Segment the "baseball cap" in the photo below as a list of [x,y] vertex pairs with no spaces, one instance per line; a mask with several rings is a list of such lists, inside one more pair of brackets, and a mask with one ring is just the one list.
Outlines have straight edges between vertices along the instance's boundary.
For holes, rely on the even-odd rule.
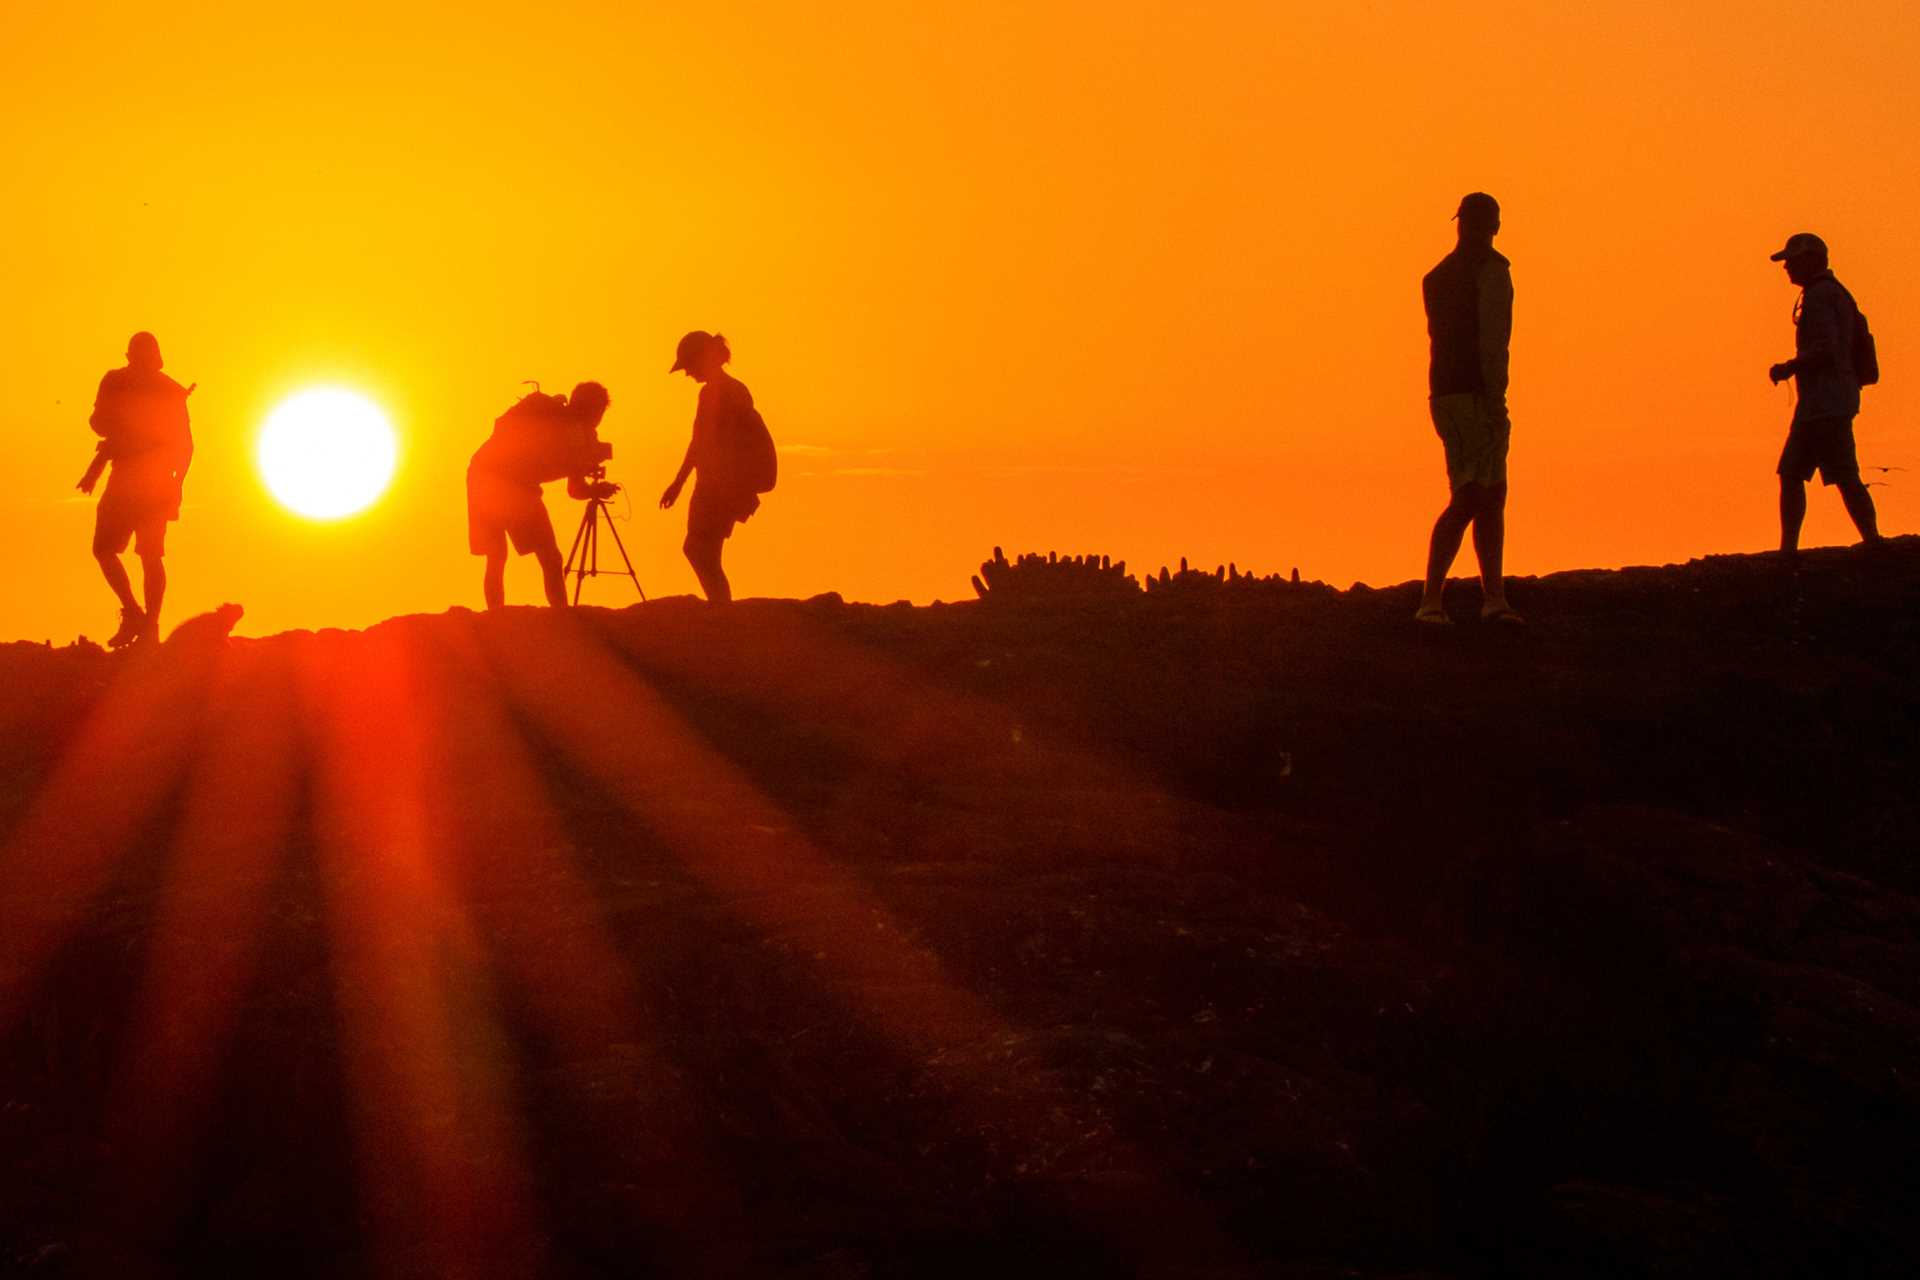
[[1771,256],[1769,260],[1778,262],[1794,257],[1811,254],[1825,255],[1828,251],[1826,244],[1819,236],[1808,232],[1799,232],[1791,235],[1782,249]]
[[1484,221],[1499,215],[1499,203],[1492,195],[1482,192],[1472,192],[1463,197],[1454,217],[1456,220],[1468,218]]
[[713,343],[724,340],[720,335],[697,330],[688,332],[680,339],[676,349],[675,361],[668,372],[672,373],[687,368],[700,352]]

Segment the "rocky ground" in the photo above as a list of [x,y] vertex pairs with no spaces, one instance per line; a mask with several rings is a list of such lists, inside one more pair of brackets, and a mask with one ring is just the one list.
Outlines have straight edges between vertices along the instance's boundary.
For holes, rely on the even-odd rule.
[[1920,1252],[1920,539],[1885,547],[1516,580],[1526,631],[1478,625],[1474,588],[1455,585],[1456,627],[1414,629],[1412,587],[1344,592],[1275,580],[1079,597],[1037,592],[925,609],[782,601],[402,618],[365,632],[178,641],[150,654],[0,645],[0,1268],[52,1275],[626,1275],[1671,1276],[1909,1275]]

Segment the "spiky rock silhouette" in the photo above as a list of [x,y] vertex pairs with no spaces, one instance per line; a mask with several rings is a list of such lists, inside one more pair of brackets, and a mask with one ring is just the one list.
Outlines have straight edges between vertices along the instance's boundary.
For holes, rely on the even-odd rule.
[[1138,580],[1126,573],[1125,561],[1113,562],[1108,556],[1092,555],[1060,557],[1057,553],[1027,553],[1009,563],[1001,547],[995,546],[992,558],[982,563],[980,573],[970,579],[977,594],[982,600],[999,601],[1098,596],[1138,595],[1141,590]]

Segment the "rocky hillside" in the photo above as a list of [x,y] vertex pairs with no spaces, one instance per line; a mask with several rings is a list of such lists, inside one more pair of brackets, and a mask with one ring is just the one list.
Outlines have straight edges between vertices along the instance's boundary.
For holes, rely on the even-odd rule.
[[1695,1276],[1906,1275],[1920,1254],[1920,543],[1516,581],[1525,631],[1476,624],[1474,588],[1456,584],[1457,626],[1416,630],[1411,586],[1369,592],[1251,577],[1141,593],[990,589],[982,600],[928,609],[782,601],[402,618],[372,629],[227,642],[187,635],[151,653],[0,646],[0,1267],[47,1275],[668,1275]]

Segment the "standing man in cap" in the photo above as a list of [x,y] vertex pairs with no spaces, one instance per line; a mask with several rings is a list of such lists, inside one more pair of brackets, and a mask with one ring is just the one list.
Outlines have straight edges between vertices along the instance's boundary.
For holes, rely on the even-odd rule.
[[1875,506],[1860,477],[1852,422],[1862,403],[1854,348],[1860,317],[1856,303],[1830,270],[1827,245],[1816,234],[1796,232],[1769,260],[1783,263],[1789,280],[1803,289],[1794,311],[1796,356],[1771,366],[1770,377],[1776,385],[1791,376],[1796,384],[1795,412],[1777,467],[1780,483],[1781,552],[1796,554],[1807,503],[1805,485],[1817,469],[1824,484],[1838,488],[1845,507],[1865,544],[1880,542]]
[[1458,244],[1421,282],[1430,340],[1430,414],[1445,451],[1451,498],[1432,529],[1424,591],[1414,620],[1432,626],[1451,622],[1443,607],[1444,584],[1467,529],[1471,527],[1483,588],[1482,619],[1520,626],[1525,620],[1507,602],[1503,572],[1504,528],[1510,424],[1506,403],[1513,295],[1509,261],[1491,245],[1500,227],[1500,208],[1492,196],[1477,192],[1464,196],[1456,213]]
[[682,548],[709,602],[721,606],[731,601],[731,588],[722,566],[722,550],[735,525],[748,519],[760,506],[759,494],[772,489],[777,465],[771,438],[747,387],[724,369],[732,354],[721,334],[692,330],[680,340],[670,372],[682,371],[701,385],[691,439],[680,468],[660,499],[661,510],[672,508],[690,474],[698,471],[698,480],[689,504],[687,534]]
[[[162,372],[163,360],[156,337],[141,331],[129,340],[126,366],[108,371],[101,381],[89,424],[99,438],[94,460],[76,486],[83,494],[91,494],[103,469],[110,465],[106,490],[98,503],[92,553],[121,606],[121,621],[108,646],[118,649],[137,640],[156,641],[167,582],[163,561],[166,525],[179,518],[183,484],[194,451],[186,403],[190,391]],[[136,601],[126,569],[119,558],[131,542],[142,567],[144,603]]]

